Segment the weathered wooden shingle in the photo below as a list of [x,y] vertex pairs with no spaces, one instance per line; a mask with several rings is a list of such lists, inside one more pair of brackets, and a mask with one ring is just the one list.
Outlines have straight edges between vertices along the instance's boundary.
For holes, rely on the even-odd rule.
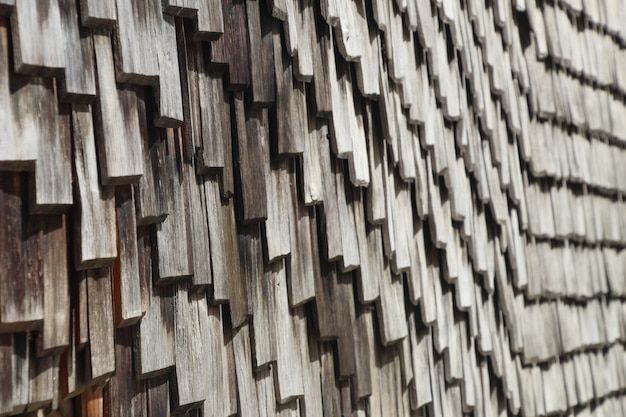
[[308,0],[152,0],[138,5],[128,0],[53,0],[44,4],[0,0],[0,125],[0,341],[0,415],[34,413],[56,415],[220,416],[399,415],[620,415],[624,406],[626,319],[624,272],[626,268],[625,141],[624,11],[618,0],[583,3],[578,0],[453,1],[441,0],[312,1]]

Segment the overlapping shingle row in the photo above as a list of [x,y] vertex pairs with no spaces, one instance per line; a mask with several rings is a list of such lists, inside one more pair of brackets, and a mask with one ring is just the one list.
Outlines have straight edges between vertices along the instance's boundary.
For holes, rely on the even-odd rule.
[[617,0],[162,0],[0,0],[0,309],[0,415],[93,416],[367,416],[620,415],[626,413],[626,202],[626,8]]

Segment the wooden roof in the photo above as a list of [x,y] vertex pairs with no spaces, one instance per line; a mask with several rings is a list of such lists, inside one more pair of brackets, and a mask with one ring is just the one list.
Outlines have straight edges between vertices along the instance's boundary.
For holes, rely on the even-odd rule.
[[42,416],[276,416],[490,416],[521,415],[615,416],[626,414],[626,139],[626,6],[619,0],[0,0],[0,416],[22,414]]

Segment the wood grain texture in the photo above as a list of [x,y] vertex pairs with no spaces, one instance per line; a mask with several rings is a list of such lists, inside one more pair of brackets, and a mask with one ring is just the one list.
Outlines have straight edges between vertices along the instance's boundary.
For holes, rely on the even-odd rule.
[[[191,228],[189,208],[189,202],[185,200],[188,185],[185,181],[182,171],[184,167],[182,151],[182,136],[180,130],[175,130],[168,129],[166,141],[166,155],[168,171],[166,175],[166,184],[163,190],[166,197],[169,215],[163,222],[154,226],[156,230],[156,238],[158,274],[157,282],[166,282],[182,279],[193,274],[193,254],[191,237]],[[185,238],[179,239],[182,235]]]
[[193,249],[193,268],[194,274],[192,280],[194,286],[196,290],[204,290],[212,281],[211,257],[207,215],[204,184],[204,178],[195,176],[195,170],[193,164],[185,164],[184,178],[187,183],[187,194],[184,198],[189,201],[190,209],[191,232],[190,236]]
[[79,269],[109,266],[118,253],[114,243],[115,229],[116,225],[114,192],[113,188],[100,186],[98,178],[96,150],[91,107],[82,105],[75,105],[72,112],[74,166],[77,184],[75,191],[77,206],[75,213],[76,224],[75,243],[75,266]]
[[192,18],[196,16],[200,7],[200,2],[197,0],[167,0],[163,2],[163,11],[168,14],[190,18]]
[[306,131],[305,117],[306,107],[306,97],[303,83],[294,80],[293,71],[289,56],[281,45],[281,39],[278,27],[274,24],[273,31],[273,40],[274,70],[276,77],[276,106],[272,116],[275,121],[273,134],[277,139],[274,145],[273,153],[278,157],[288,157],[303,154]]
[[113,293],[115,320],[117,327],[125,327],[137,323],[142,317],[144,313],[141,303],[139,268],[135,211],[135,201],[132,186],[116,187],[116,194],[115,201],[116,207],[118,251],[119,255],[112,267]]
[[[146,293],[146,299],[145,315],[137,325],[138,329],[134,336],[135,356],[134,362],[136,379],[148,379],[169,372],[175,363],[175,294],[172,286],[165,286],[153,285],[153,268],[151,258],[150,231],[145,227],[138,229],[138,239],[137,243],[140,277],[142,285]],[[157,355],[153,350],[153,344],[155,340],[159,341],[160,348]]]
[[169,213],[168,196],[165,191],[169,185],[168,177],[171,161],[167,156],[167,132],[160,129],[155,129],[150,126],[148,109],[140,105],[139,110],[140,126],[145,127],[141,131],[143,165],[145,169],[134,189],[136,209],[136,221],[138,226],[163,222]]
[[96,61],[98,68],[97,74],[98,98],[94,105],[94,124],[97,141],[100,166],[101,182],[106,185],[114,185],[128,183],[135,183],[143,173],[141,137],[137,117],[136,103],[137,97],[135,91],[128,87],[118,91],[115,76],[110,37],[104,32],[95,30],[93,36]]
[[[133,376],[132,331],[128,327],[116,329],[115,334],[116,342],[115,349],[116,373],[111,379],[103,396],[103,400],[107,405],[110,412],[120,415],[145,415],[146,407],[142,406],[148,401],[148,395],[145,381],[135,380]],[[118,397],[121,401],[113,401]]]
[[250,83],[249,40],[247,34],[246,4],[244,0],[222,0],[222,12],[224,19],[224,33],[217,42],[221,42],[224,53],[225,61],[228,65],[227,76],[227,82],[230,90],[244,90]]
[[[4,239],[2,241],[2,264],[6,266],[2,270],[0,296],[2,300],[0,311],[0,326],[6,331],[24,331],[32,329],[39,325],[43,319],[44,309],[44,301],[43,297],[44,283],[42,259],[42,219],[38,217],[30,218],[22,201],[27,189],[23,175],[15,172],[1,174],[2,186],[1,191],[3,218],[2,227]],[[20,277],[18,281],[11,279],[12,275]]]
[[153,25],[155,26],[154,31],[159,40],[160,48],[156,51],[158,66],[158,82],[154,83],[155,94],[157,97],[157,115],[154,121],[155,125],[159,127],[178,127],[183,121],[183,111],[181,87],[181,77],[179,67],[177,48],[175,19],[169,16],[163,15],[160,20],[157,12]]
[[621,415],[624,407],[626,318],[624,272],[626,264],[625,175],[626,86],[623,13],[617,0],[584,3],[579,0],[548,1],[358,0],[151,0],[139,4],[131,1],[51,0],[43,4],[0,0],[0,125],[0,329],[0,415],[83,416],[281,416],[343,415],[357,417],[401,416]]
[[87,379],[89,385],[95,384],[104,380],[112,375],[115,371],[115,354],[114,325],[111,274],[110,268],[102,268],[82,272],[86,281],[88,301],[88,333],[89,337]]
[[44,293],[43,297],[44,319],[42,330],[41,344],[38,350],[40,355],[57,355],[67,348],[70,342],[70,278],[68,250],[67,216],[61,215],[59,216],[50,216],[47,220],[42,238],[43,287]]
[[[35,213],[42,214],[48,213],[55,214],[66,212],[73,202],[71,183],[71,129],[70,125],[71,109],[68,105],[59,106],[56,110],[55,101],[56,91],[54,84],[42,83],[43,88],[38,91],[39,95],[32,97],[41,104],[36,119],[39,123],[37,135],[40,143],[37,161],[32,180],[34,184],[34,197],[30,203],[30,210]],[[55,104],[45,105],[46,102]]]
[[116,22],[117,16],[116,4],[115,0],[107,0],[103,1],[93,0],[80,0],[81,23],[86,26],[92,28],[112,28]]
[[254,106],[265,107],[269,107],[273,104],[275,97],[275,82],[273,74],[274,68],[273,33],[273,24],[266,8],[253,0],[246,0],[246,13],[248,30],[250,73],[250,83],[252,102]]
[[43,76],[50,76],[61,75],[66,64],[66,57],[61,45],[54,39],[63,39],[63,33],[61,21],[60,5],[58,1],[52,1],[38,7],[35,2],[16,2],[14,11],[11,15],[11,25],[12,29],[15,69],[18,73]]
[[61,26],[65,36],[65,77],[60,84],[60,97],[64,100],[72,103],[87,104],[92,102],[96,93],[94,53],[90,30],[80,26],[79,22],[77,2],[69,0],[61,0],[59,3]]
[[267,197],[265,189],[265,179],[263,165],[262,137],[269,134],[267,120],[263,120],[261,112],[245,114],[243,93],[235,93],[233,105],[236,117],[236,143],[234,159],[239,186],[241,190],[241,200],[238,204],[241,208],[239,214],[241,220],[246,223],[267,219]]
[[219,38],[224,32],[224,24],[222,10],[222,5],[220,0],[212,0],[207,2],[199,2],[198,7],[196,32],[194,36],[195,38],[209,41]]
[[159,61],[156,46],[151,40],[163,32],[164,28],[161,23],[163,18],[159,0],[152,0],[139,4],[135,4],[126,0],[116,0],[118,18],[113,32],[114,38],[114,47],[116,51],[116,79],[120,82],[129,82],[143,84],[149,84],[155,81],[159,75]]

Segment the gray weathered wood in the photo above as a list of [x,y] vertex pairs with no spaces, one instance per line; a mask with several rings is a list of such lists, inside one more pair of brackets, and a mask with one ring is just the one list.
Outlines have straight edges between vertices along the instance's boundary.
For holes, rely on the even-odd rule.
[[129,82],[143,84],[152,84],[159,76],[159,60],[156,45],[152,40],[157,36],[168,33],[163,31],[164,28],[160,24],[163,19],[160,0],[150,0],[137,4],[127,0],[116,0],[117,8],[117,21],[113,32],[114,38],[114,45],[116,52],[116,79],[120,82]]
[[279,32],[274,27],[273,36],[274,66],[276,85],[276,110],[275,117],[276,123],[274,128],[277,139],[274,151],[277,157],[288,157],[303,154],[305,138],[307,133],[306,116],[306,97],[303,83],[293,79],[293,67],[291,60],[282,46]]
[[116,373],[111,378],[108,385],[109,393],[108,397],[109,401],[108,405],[110,412],[120,415],[146,415],[144,405],[149,400],[145,381],[136,381],[133,376],[132,332],[130,328],[117,328],[115,334],[116,343],[115,347]]
[[248,323],[246,323],[238,329],[234,330],[233,343],[238,392],[240,400],[240,408],[239,412],[242,417],[251,417],[259,415],[258,409],[259,405],[256,388],[253,384],[252,363],[250,352],[250,336]]
[[175,320],[175,356],[176,364],[173,381],[174,386],[172,391],[173,397],[173,409],[183,411],[201,406],[206,397],[206,386],[202,383],[206,381],[208,369],[202,367],[205,346],[202,331],[202,322],[208,319],[207,314],[201,314],[201,310],[206,312],[206,296],[202,294],[188,294],[189,284],[180,282],[176,287]]
[[[289,282],[289,300],[292,307],[298,306],[314,298],[315,294],[314,288],[315,272],[313,263],[320,261],[313,257],[309,216],[310,209],[304,206],[300,199],[292,197],[292,206],[287,213],[289,222],[290,242],[290,250],[292,254],[287,265],[287,275]],[[297,196],[296,182],[291,175],[291,196]]]
[[[32,212],[40,214],[49,213],[55,214],[65,212],[73,202],[71,186],[71,129],[70,125],[71,109],[68,105],[56,106],[56,92],[52,83],[42,83],[39,95],[33,98],[41,103],[36,119],[39,123],[37,135],[40,143],[37,149],[39,154],[32,180],[34,184],[34,197],[30,201],[30,208]],[[46,102],[55,104],[46,106]]]
[[271,279],[269,283],[270,298],[273,302],[271,309],[272,316],[268,324],[276,329],[273,333],[276,338],[273,345],[276,350],[277,363],[275,368],[274,381],[276,385],[276,399],[279,404],[286,404],[295,398],[300,397],[304,394],[303,387],[302,363],[299,350],[295,343],[296,339],[294,326],[289,316],[289,303],[287,290],[286,269],[284,261],[280,260],[272,265],[272,273],[267,277]]
[[305,136],[302,163],[301,180],[305,205],[313,205],[322,202],[324,193],[320,158],[318,142],[326,139],[328,130],[327,125],[319,119],[315,117],[313,113],[309,113],[308,118],[308,135]]
[[175,22],[173,17],[164,15],[159,19],[158,12],[153,23],[155,35],[159,41],[159,47],[157,50],[158,74],[158,81],[154,83],[155,95],[157,98],[157,114],[154,121],[155,125],[159,127],[178,127],[183,121],[183,112],[181,86],[181,78],[177,51],[176,30]]
[[[148,379],[169,372],[175,363],[175,294],[173,286],[153,285],[153,277],[150,238],[150,234],[147,227],[138,228],[138,250],[139,268],[143,287],[147,293],[146,312],[138,325],[138,330],[133,341],[136,348],[134,362],[136,379]],[[159,340],[159,348],[157,352],[153,349],[155,340]]]
[[161,2],[163,7],[163,12],[175,16],[179,16],[183,17],[192,18],[196,16],[200,7],[200,1],[196,0],[165,0]]
[[168,160],[165,184],[162,189],[166,196],[169,215],[163,222],[155,225],[157,254],[158,276],[157,283],[170,281],[193,275],[193,250],[191,239],[191,226],[189,208],[189,203],[185,198],[188,192],[186,189],[189,185],[185,182],[182,172],[184,163],[182,153],[182,138],[179,130],[167,129],[165,158]]
[[141,139],[136,110],[137,98],[135,91],[127,87],[120,91],[115,81],[114,68],[110,37],[106,32],[94,31],[93,40],[98,69],[97,74],[98,98],[94,105],[94,122],[100,166],[100,179],[103,185],[113,185],[129,183],[135,183],[143,173],[142,152]]
[[74,155],[74,165],[76,180],[75,194],[77,198],[76,232],[74,236],[75,242],[75,268],[80,269],[109,266],[117,255],[117,249],[115,245],[116,222],[114,192],[113,188],[101,186],[98,180],[96,149],[91,108],[83,105],[77,105],[73,107],[72,116]]
[[[222,324],[222,311],[220,306],[207,305],[208,320],[202,322],[207,326],[201,328],[203,333],[205,346],[206,357],[209,361],[209,367],[211,371],[208,376],[206,385],[208,394],[204,404],[204,415],[209,416],[222,416],[226,408],[227,388],[224,373],[226,366],[224,363],[224,352],[225,348]],[[200,314],[204,314],[204,309],[199,309]]]
[[246,0],[246,9],[249,41],[251,93],[253,105],[261,107],[269,107],[274,102],[275,96],[275,78],[273,74],[274,66],[273,25],[267,9],[254,0]]
[[115,0],[80,0],[81,21],[83,25],[93,28],[111,28],[115,25],[117,17],[116,2]]
[[56,355],[66,349],[70,342],[69,328],[70,318],[69,287],[70,281],[68,267],[67,221],[65,216],[53,216],[47,220],[42,238],[43,276],[43,289],[44,323],[43,321],[41,343],[38,347],[38,354]]
[[222,12],[222,2],[219,0],[212,0],[204,2],[202,0],[198,5],[196,32],[194,35],[195,38],[210,41],[218,38],[224,33],[224,24]]
[[119,255],[112,267],[113,291],[115,322],[118,327],[128,326],[137,323],[142,317],[145,312],[142,308],[141,301],[138,256],[134,193],[131,186],[117,186],[116,193],[117,240],[119,247]]
[[265,187],[265,178],[263,166],[263,151],[261,145],[263,135],[268,135],[268,126],[262,118],[261,113],[245,114],[243,93],[237,91],[234,98],[234,103],[236,119],[236,146],[235,159],[238,183],[241,190],[239,205],[241,209],[238,216],[245,224],[267,219],[267,197]]
[[[4,220],[0,225],[4,238],[0,243],[1,247],[0,254],[4,267],[0,273],[0,330],[10,332],[31,330],[39,326],[44,317],[44,300],[43,295],[44,287],[43,268],[41,254],[43,219],[38,216],[29,216],[24,206],[27,187],[25,183],[23,174],[15,172],[3,172],[0,178],[0,193],[2,216]],[[11,278],[21,277],[17,280]]]
[[16,2],[15,8],[11,16],[11,25],[12,31],[15,69],[18,73],[43,76],[51,76],[62,75],[66,62],[66,57],[59,40],[64,39],[61,21],[60,5],[58,1],[51,1],[39,6],[34,1],[26,1]]
[[137,225],[144,225],[162,222],[169,214],[168,198],[169,194],[167,191],[169,184],[167,180],[171,162],[167,155],[167,132],[162,129],[156,129],[149,125],[145,107],[140,105],[138,109],[141,131],[143,165],[146,169],[134,189],[136,208],[136,219]]
[[62,100],[74,103],[91,103],[95,97],[96,92],[93,44],[91,37],[91,31],[79,25],[78,11],[76,2],[71,0],[60,0],[59,4],[62,29],[64,33],[65,44],[65,75],[60,84],[60,96]]
[[116,368],[115,361],[114,323],[113,312],[111,278],[111,268],[102,268],[81,272],[84,276],[87,283],[89,340],[88,350],[89,354],[88,359],[90,364],[87,369],[87,379],[90,385],[103,381],[114,373]]
[[185,199],[189,205],[189,214],[191,226],[190,236],[193,249],[193,274],[192,282],[195,290],[204,290],[212,281],[211,258],[210,243],[209,236],[205,194],[204,179],[195,175],[195,170],[193,164],[189,163],[185,163],[183,167],[183,174],[186,185],[186,192]]

